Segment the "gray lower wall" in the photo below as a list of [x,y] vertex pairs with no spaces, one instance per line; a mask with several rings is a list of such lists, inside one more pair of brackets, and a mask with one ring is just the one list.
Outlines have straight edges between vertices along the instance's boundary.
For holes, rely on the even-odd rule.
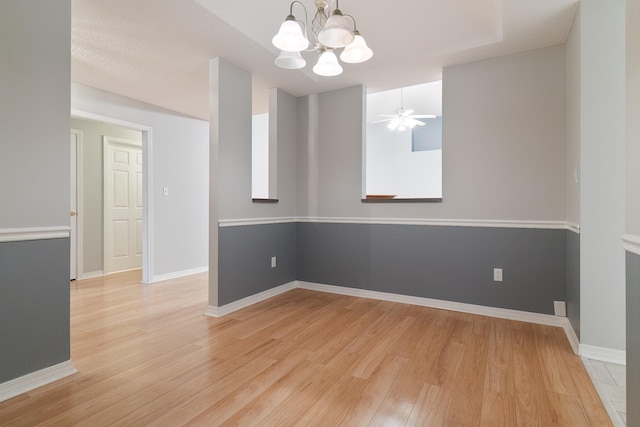
[[567,237],[566,253],[567,259],[567,295],[566,304],[567,316],[576,335],[580,339],[580,234],[570,231],[566,231]]
[[69,239],[55,239],[0,243],[0,383],[43,369],[70,359]]
[[627,392],[626,398],[627,406],[627,426],[640,426],[640,420],[640,388],[640,290],[640,256],[627,252],[626,255],[626,352]]
[[[567,283],[566,230],[466,227],[316,223],[297,223],[298,265],[298,280],[481,305],[548,314],[553,314],[553,300],[566,300]],[[504,282],[493,282],[493,267],[503,268]]]
[[[295,280],[297,275],[297,257],[296,224],[292,223],[225,227],[219,228],[218,253],[218,307]],[[271,256],[277,256],[277,268],[271,268]]]

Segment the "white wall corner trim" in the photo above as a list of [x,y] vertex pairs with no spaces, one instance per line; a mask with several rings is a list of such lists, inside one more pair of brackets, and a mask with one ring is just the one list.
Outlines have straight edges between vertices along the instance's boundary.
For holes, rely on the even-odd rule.
[[573,232],[577,234],[580,234],[580,225],[575,223],[569,222],[567,222],[566,225],[566,229]]
[[45,385],[71,375],[77,372],[70,360],[63,362],[55,365],[0,384],[0,402]]
[[208,266],[203,266],[201,267],[179,271],[160,275],[156,275],[152,276],[150,281],[146,283],[154,283],[174,279],[201,273],[208,272],[209,269]]
[[10,228],[0,229],[0,242],[10,242],[36,240],[66,238],[70,236],[70,226],[57,226],[55,227],[40,227],[18,228]]
[[626,351],[594,346],[584,344],[580,344],[579,349],[579,355],[588,359],[617,364],[622,365],[626,365]]
[[275,217],[273,218],[258,218],[236,219],[222,219],[218,221],[219,227],[223,228],[228,227],[244,226],[257,225],[276,224],[296,222],[296,217]]
[[568,340],[571,347],[575,355],[579,355],[579,347],[580,345],[579,340],[568,318],[564,316],[564,323],[563,327]]
[[622,237],[625,250],[633,253],[640,256],[640,237],[633,235],[627,234]]
[[261,292],[222,306],[221,307],[209,306],[204,314],[211,317],[221,317],[233,312],[263,301],[296,288],[297,281],[293,281],[265,291]]

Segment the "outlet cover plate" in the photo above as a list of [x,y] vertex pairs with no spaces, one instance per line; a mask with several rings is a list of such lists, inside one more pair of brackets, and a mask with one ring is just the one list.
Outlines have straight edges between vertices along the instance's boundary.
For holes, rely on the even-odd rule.
[[565,301],[554,301],[554,315],[562,317],[566,317],[566,305]]

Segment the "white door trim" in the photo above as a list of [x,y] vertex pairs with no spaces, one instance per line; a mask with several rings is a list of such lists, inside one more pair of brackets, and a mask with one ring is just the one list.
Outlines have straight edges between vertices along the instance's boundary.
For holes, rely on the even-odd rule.
[[81,279],[84,270],[83,267],[83,213],[83,182],[82,178],[83,174],[83,131],[71,128],[70,133],[76,135],[76,164],[70,166],[75,168],[76,186],[76,233],[75,237],[76,253],[76,279]]
[[150,283],[150,280],[153,275],[153,211],[153,150],[152,127],[142,124],[130,122],[110,117],[75,109],[71,109],[71,117],[100,121],[125,127],[131,129],[142,131],[143,180],[143,229],[142,280],[143,283]]

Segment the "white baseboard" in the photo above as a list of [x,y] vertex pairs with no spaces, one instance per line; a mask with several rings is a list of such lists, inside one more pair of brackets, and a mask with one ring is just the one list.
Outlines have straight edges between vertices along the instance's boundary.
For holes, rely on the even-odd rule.
[[500,308],[489,307],[463,303],[375,291],[331,285],[327,285],[301,281],[294,281],[242,299],[220,307],[209,306],[204,315],[212,317],[220,317],[296,288],[386,301],[402,303],[433,308],[467,313],[505,319],[558,327],[562,327],[574,352],[578,355],[578,340],[567,318],[551,315]]
[[558,327],[562,327],[574,353],[578,356],[580,346],[578,338],[570,323],[568,318],[558,316],[507,309],[482,306],[471,304],[455,302],[396,294],[345,287],[312,283],[299,281],[296,287],[305,289],[387,301],[403,303],[479,315]]
[[220,317],[296,288],[373,299],[414,305],[512,320],[563,328],[568,341],[574,353],[590,359],[625,365],[627,352],[581,344],[570,323],[568,318],[559,316],[492,307],[412,296],[353,288],[300,281],[294,281],[275,288],[242,299],[220,307],[209,306],[204,315],[215,317]]
[[568,318],[565,317],[565,323],[563,327],[568,340],[575,355],[579,355],[579,347],[580,345],[579,340]]
[[101,277],[105,275],[104,271],[100,270],[101,271],[97,271],[86,273],[78,273],[78,275],[77,280],[81,280],[99,277]]
[[626,351],[607,348],[583,344],[580,344],[579,351],[580,356],[590,359],[605,362],[622,365],[626,365]]
[[203,273],[209,271],[208,266],[204,266],[202,267],[174,272],[160,275],[155,275],[151,277],[148,283],[152,283],[174,279],[196,274]]
[[73,374],[77,372],[70,359],[69,360],[35,372],[23,376],[0,384],[0,402],[45,385]]
[[296,282],[294,281],[259,293],[225,305],[220,307],[209,306],[204,314],[211,317],[221,317],[236,311],[281,294],[296,288]]
[[552,326],[563,327],[567,318],[551,315],[527,312],[509,309],[489,307],[470,304],[397,294],[338,286],[320,284],[298,281],[297,286],[298,288],[338,294],[401,303],[480,315]]

